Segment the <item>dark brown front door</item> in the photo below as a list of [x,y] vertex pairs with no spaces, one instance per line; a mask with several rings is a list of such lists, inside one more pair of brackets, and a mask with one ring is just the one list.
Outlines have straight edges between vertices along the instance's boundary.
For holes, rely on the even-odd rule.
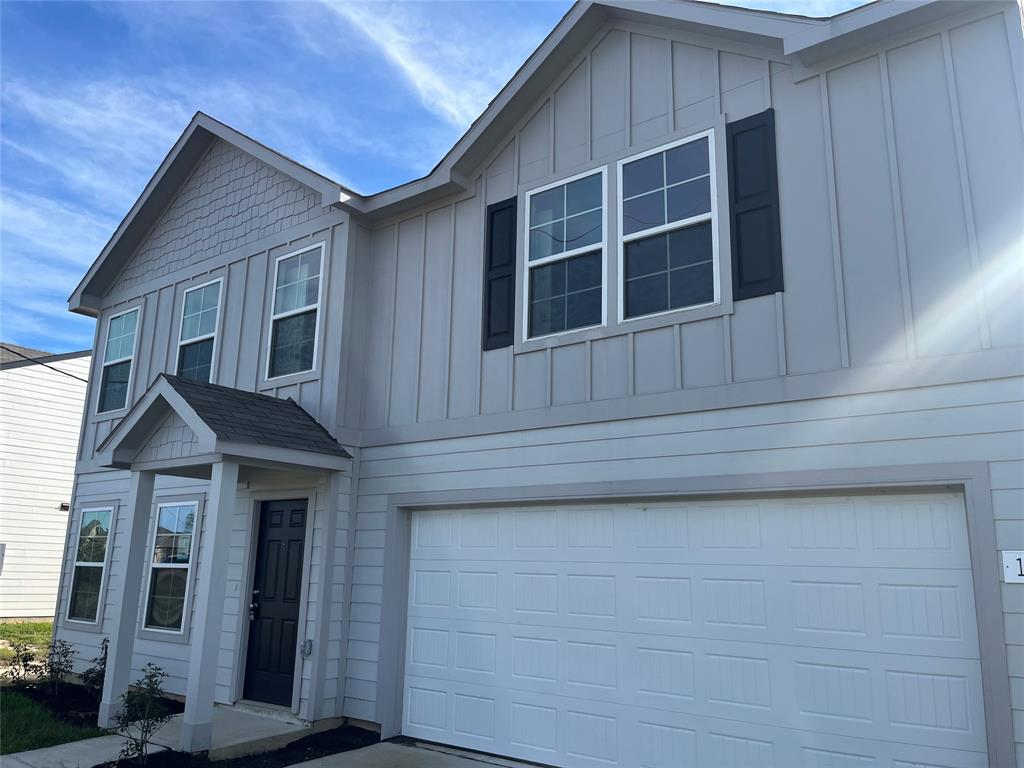
[[251,603],[249,634],[243,697],[250,700],[291,706],[297,647],[304,543],[307,514],[307,499],[262,502]]

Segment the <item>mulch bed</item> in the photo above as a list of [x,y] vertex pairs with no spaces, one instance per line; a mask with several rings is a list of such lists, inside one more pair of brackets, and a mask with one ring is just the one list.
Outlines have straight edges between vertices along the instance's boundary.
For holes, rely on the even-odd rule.
[[[378,733],[352,726],[344,725],[337,728],[309,736],[294,742],[281,749],[268,753],[226,760],[210,761],[205,754],[191,755],[185,753],[166,751],[151,755],[145,768],[282,768],[310,760],[360,748],[376,743],[380,740]],[[100,768],[116,768],[117,763],[109,763]]]

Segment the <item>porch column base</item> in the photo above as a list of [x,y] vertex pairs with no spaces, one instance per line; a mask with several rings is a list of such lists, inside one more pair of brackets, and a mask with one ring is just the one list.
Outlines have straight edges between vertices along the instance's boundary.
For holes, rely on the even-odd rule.
[[98,716],[98,727],[106,729],[113,728],[115,725],[114,718],[120,708],[103,699],[99,705]]
[[212,746],[213,722],[191,723],[183,720],[181,724],[181,749],[186,752],[195,752],[208,751]]

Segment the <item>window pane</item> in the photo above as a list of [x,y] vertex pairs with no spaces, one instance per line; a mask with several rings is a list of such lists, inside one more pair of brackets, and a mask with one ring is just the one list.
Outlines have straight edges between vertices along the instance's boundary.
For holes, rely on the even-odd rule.
[[566,290],[566,261],[558,262],[531,269],[531,300],[547,299],[555,295],[563,295]]
[[665,223],[664,190],[655,192],[628,200],[623,202],[623,230],[626,235],[660,225]]
[[189,535],[193,533],[197,507],[193,503],[173,506],[161,506],[158,519],[157,528],[158,534],[182,534]]
[[182,625],[187,581],[187,569],[177,568],[153,568],[151,576],[150,593],[147,605],[146,622],[147,627],[163,629],[180,629]]
[[529,336],[538,336],[601,323],[602,307],[602,250],[530,269],[530,286]]
[[155,541],[153,563],[172,563],[185,564],[189,563],[192,537],[187,535],[167,535],[157,534]]
[[277,278],[275,288],[274,313],[278,314],[317,304],[319,290],[320,250],[316,248],[283,260],[278,265]]
[[680,308],[709,303],[714,300],[713,265],[709,262],[700,265],[672,270],[670,274],[670,303],[672,308]]
[[638,240],[625,244],[624,265],[626,280],[657,272],[665,271],[668,267],[667,250],[667,236],[663,234]]
[[634,317],[661,311],[668,309],[668,286],[667,273],[663,272],[657,274],[626,281],[626,294],[625,317]]
[[663,187],[664,185],[663,152],[628,163],[624,165],[622,171],[623,185],[622,196],[626,198]]
[[704,178],[682,184],[668,189],[668,221],[675,221],[710,212],[710,180],[708,176]]
[[571,217],[565,220],[565,250],[571,250],[594,244],[600,243],[603,237],[602,226],[602,210],[595,210],[590,212]]
[[565,215],[567,216],[602,207],[602,175],[595,174],[569,183],[566,187],[566,208]]
[[697,141],[691,142],[666,151],[666,183],[670,184],[691,179],[709,173],[709,162],[708,141],[706,137]]
[[183,312],[186,317],[196,314],[202,310],[203,290],[194,290],[185,294],[185,299]]
[[563,218],[565,214],[564,204],[565,186],[560,186],[530,196],[530,227]]
[[602,279],[602,252],[593,253],[569,259],[565,263],[567,271],[566,287],[568,292],[579,291],[595,287],[600,288]]
[[110,510],[92,510],[84,512],[80,528],[76,561],[101,563],[105,561],[106,548],[109,535],[110,518],[112,513]]
[[131,360],[104,367],[101,382],[99,401],[99,412],[104,412],[122,409],[126,405],[128,390],[128,383],[131,367]]
[[712,260],[712,234],[711,222],[708,221],[672,232],[668,235],[671,269]]
[[213,283],[202,288],[202,297],[201,310],[215,309],[219,306],[220,283]]
[[178,375],[187,379],[204,382],[209,382],[211,377],[212,355],[214,343],[213,339],[206,340],[182,346],[179,351],[178,370]]
[[101,590],[103,568],[98,566],[75,566],[70,599],[69,618],[73,620],[88,621],[96,621]]
[[560,296],[553,299],[540,301],[531,303],[530,314],[530,336],[538,336],[565,330],[565,296]]
[[311,370],[313,366],[317,314],[315,310],[274,321],[273,326],[270,356],[270,376],[275,377],[303,371]]
[[600,324],[601,320],[601,289],[600,287],[581,292],[568,294],[566,298],[566,329]]
[[105,361],[117,360],[133,355],[135,332],[138,314],[138,310],[134,310],[111,320],[108,331],[108,335],[105,348]]
[[529,257],[531,261],[540,259],[564,252],[565,248],[565,220],[561,220],[530,230]]

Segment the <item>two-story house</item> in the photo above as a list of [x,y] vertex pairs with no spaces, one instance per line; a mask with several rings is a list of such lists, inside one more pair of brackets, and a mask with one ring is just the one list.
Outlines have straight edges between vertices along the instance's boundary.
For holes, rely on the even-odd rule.
[[283,707],[308,722],[346,717],[397,734],[560,766],[1009,766],[1024,758],[1024,590],[1000,555],[1024,547],[1024,46],[1019,8],[1011,2],[879,2],[824,20],[690,2],[578,2],[428,177],[373,195],[362,196],[198,113],[71,297],[70,310],[98,318],[56,632],[88,658],[110,638],[102,723],[143,663],[159,663],[185,702],[183,748],[209,746],[214,706]]

